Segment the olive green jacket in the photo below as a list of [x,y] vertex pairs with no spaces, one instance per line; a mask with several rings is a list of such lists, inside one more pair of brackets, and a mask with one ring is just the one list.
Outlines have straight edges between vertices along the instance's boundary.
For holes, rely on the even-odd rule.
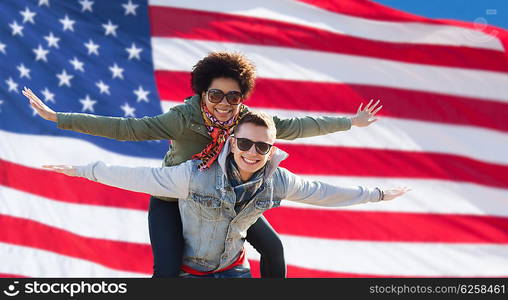
[[[184,103],[173,107],[167,112],[154,117],[132,118],[110,117],[79,113],[57,113],[57,124],[58,128],[125,141],[162,140],[171,140],[172,144],[164,159],[163,166],[170,166],[177,165],[187,160],[204,149],[212,140],[205,126],[200,107],[200,97],[196,95],[186,99]],[[273,117],[276,126],[278,139],[292,140],[297,138],[317,136],[350,129],[352,124],[348,117],[309,117],[282,119]],[[157,197],[164,200],[177,201],[177,199]]]

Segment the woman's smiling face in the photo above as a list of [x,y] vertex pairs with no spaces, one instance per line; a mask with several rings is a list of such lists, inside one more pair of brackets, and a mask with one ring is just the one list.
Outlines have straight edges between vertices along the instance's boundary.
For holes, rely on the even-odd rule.
[[[223,122],[229,120],[239,114],[240,109],[240,105],[232,105],[228,103],[226,97],[223,98],[221,102],[217,103],[210,102],[208,97],[208,93],[205,91],[201,95],[209,112],[218,120]],[[222,77],[220,78],[215,78],[211,83],[208,89],[217,89],[222,91],[226,94],[232,91],[241,92],[240,86],[237,81],[231,78],[226,78]]]

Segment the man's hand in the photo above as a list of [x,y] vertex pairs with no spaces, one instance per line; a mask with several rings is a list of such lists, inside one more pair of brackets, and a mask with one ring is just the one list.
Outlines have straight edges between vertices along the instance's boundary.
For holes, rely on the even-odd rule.
[[43,165],[42,167],[44,168],[55,172],[64,174],[70,176],[77,176],[77,172],[75,167],[74,166],[64,165]]
[[22,91],[23,95],[27,97],[30,100],[30,104],[42,118],[43,118],[50,121],[57,122],[57,115],[53,110],[43,103],[43,101],[38,98],[31,90],[25,87]]
[[363,103],[361,103],[359,107],[356,115],[351,118],[351,122],[352,126],[364,127],[369,125],[373,123],[378,120],[375,116],[375,115],[382,107],[382,105],[376,108],[377,104],[378,105],[380,101],[379,99],[375,104],[371,106],[373,100],[370,100],[366,107],[362,110]]
[[382,200],[384,201],[391,200],[400,196],[401,196],[412,189],[405,187],[396,187],[398,188],[393,188],[385,190],[383,190],[384,196]]

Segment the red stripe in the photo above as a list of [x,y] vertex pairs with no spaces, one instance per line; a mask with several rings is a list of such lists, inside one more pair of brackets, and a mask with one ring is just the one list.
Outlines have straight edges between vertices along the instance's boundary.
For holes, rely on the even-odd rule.
[[382,5],[369,0],[296,0],[295,1],[306,3],[332,12],[370,19],[386,21],[404,21],[421,22],[432,21],[427,18],[411,14]]
[[[502,188],[508,188],[508,167],[479,161],[455,155],[424,152],[417,152],[390,150],[383,150],[342,147],[299,145],[283,144],[278,147],[291,154],[281,165],[297,174],[320,175],[335,175],[381,177],[402,178],[436,179],[467,182]],[[316,155],[319,155],[320,159],[317,164]]]
[[202,40],[239,43],[280,47],[287,47],[301,49],[380,58],[412,63],[508,72],[508,61],[504,53],[492,50],[465,47],[408,43],[396,43],[370,40],[329,32],[311,27],[257,18],[186,9],[151,6],[150,13],[152,35],[158,37],[173,37],[196,40]]
[[91,261],[112,269],[150,274],[152,273],[152,254],[150,245],[128,242],[121,242],[80,236],[64,230],[53,227],[37,222],[25,219],[3,215],[0,215],[0,242],[7,243],[49,251],[63,255]]
[[0,273],[0,278],[27,278],[27,276],[17,275],[19,274],[14,274]]
[[[424,242],[447,243],[483,243],[508,244],[508,218],[489,216],[460,215],[452,214],[383,212],[365,211],[351,211],[308,209],[285,207],[279,207],[268,211],[264,214],[277,232],[284,234],[317,238],[348,240],[377,241],[384,242]],[[410,223],[410,230],[407,229],[406,225]],[[376,205],[384,205],[380,203]]]
[[447,25],[461,27],[481,31],[484,33],[500,40],[506,52],[508,48],[508,31],[501,28],[490,25],[480,26],[472,22],[468,22],[452,20],[432,19],[412,14],[383,5],[374,2],[369,0],[294,0],[296,1],[303,2],[332,12],[376,20],[385,21],[408,22],[415,22],[440,25]]
[[35,169],[0,159],[0,184],[15,189],[43,197],[65,202],[113,207],[117,207],[144,210],[148,210],[148,202],[149,196],[146,194],[132,192],[108,186],[82,178],[72,177],[45,170]]
[[[256,82],[256,87],[252,95],[246,103],[252,107],[256,107],[291,110],[328,112],[335,113],[355,113],[361,101],[365,104],[371,99],[381,99],[384,108],[379,112],[378,116],[384,116],[457,125],[475,126],[507,132],[508,126],[506,119],[508,112],[508,104],[499,102],[425,92],[375,86],[355,84],[321,83],[313,82],[258,78]],[[190,72],[156,71],[155,76],[159,93],[162,99],[179,101],[191,95],[190,82]]]

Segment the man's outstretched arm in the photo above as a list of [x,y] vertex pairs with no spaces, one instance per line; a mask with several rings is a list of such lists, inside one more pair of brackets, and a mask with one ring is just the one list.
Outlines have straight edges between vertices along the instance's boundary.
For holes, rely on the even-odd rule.
[[96,162],[83,166],[53,165],[45,165],[44,168],[71,176],[83,177],[103,184],[127,190],[145,193],[158,196],[163,196],[175,198],[187,198],[189,190],[190,173],[192,165],[190,160],[177,166],[171,167],[133,167],[108,165],[102,162]]

